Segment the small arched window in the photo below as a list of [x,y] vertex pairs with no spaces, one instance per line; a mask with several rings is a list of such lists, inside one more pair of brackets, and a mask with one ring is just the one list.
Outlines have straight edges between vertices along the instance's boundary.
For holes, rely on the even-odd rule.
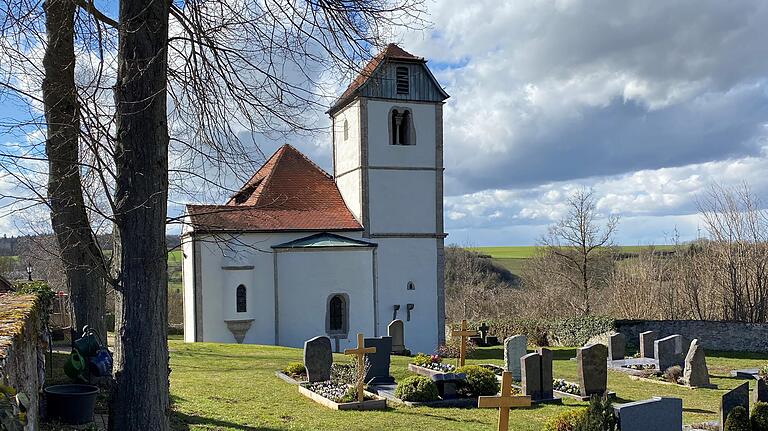
[[342,331],[344,326],[344,315],[345,309],[344,298],[340,295],[336,295],[331,298],[329,306],[330,316],[330,323],[329,327],[330,331],[335,332]]
[[236,292],[236,311],[239,313],[247,311],[247,298],[246,287],[242,284],[237,287]]
[[391,112],[391,122],[390,129],[391,145],[413,145],[414,143],[412,134],[413,128],[411,112],[407,109],[393,109]]
[[348,140],[349,134],[349,127],[348,122],[345,118],[343,125],[343,138],[345,141]]

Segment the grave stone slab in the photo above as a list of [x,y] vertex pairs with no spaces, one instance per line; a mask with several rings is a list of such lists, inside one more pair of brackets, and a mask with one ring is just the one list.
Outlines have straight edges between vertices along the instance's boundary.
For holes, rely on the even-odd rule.
[[685,359],[685,365],[683,377],[684,382],[689,386],[696,387],[706,387],[710,386],[710,381],[705,356],[704,348],[699,344],[698,339],[695,339],[691,342],[690,347]]
[[553,355],[552,351],[546,348],[539,348],[538,353],[541,358],[541,395],[543,399],[550,399],[554,398],[553,389]]
[[768,402],[768,380],[765,378],[758,378],[755,387],[753,391],[753,395],[752,402]]
[[384,337],[370,338],[364,338],[364,348],[375,348],[377,352],[371,353],[366,353],[365,356],[369,367],[365,377],[366,384],[390,384],[395,382],[394,378],[389,374],[390,364],[390,353],[392,350],[392,338],[388,336]]
[[435,374],[430,377],[431,379],[435,383],[438,388],[438,393],[442,399],[452,399],[458,397],[458,386],[462,381],[466,380],[466,375],[462,373],[443,373],[441,374]]
[[622,360],[625,358],[626,342],[626,337],[620,333],[611,334],[609,338],[608,347],[609,354],[608,356],[610,360]]
[[520,358],[527,354],[527,339],[525,335],[515,335],[504,340],[504,357],[505,369],[510,372],[514,381],[520,381],[521,377]]
[[731,410],[737,406],[742,406],[749,412],[749,383],[746,382],[723,395],[721,399],[720,412],[720,430],[723,431],[725,422],[726,419]]
[[521,377],[521,384],[524,396],[530,396],[532,401],[537,401],[542,399],[541,376],[541,355],[535,352],[522,356],[520,359]]
[[640,334],[640,356],[644,358],[654,358],[654,343],[657,338],[657,333],[654,331],[645,331]]
[[307,374],[307,378],[309,382],[316,382],[330,380],[331,372],[331,366],[333,362],[331,346],[331,342],[329,338],[325,336],[318,336],[306,341],[304,345],[303,359]]
[[678,344],[682,344],[682,337],[678,335],[673,335],[655,341],[654,346],[654,351],[655,359],[658,364],[658,370],[662,372],[675,365],[682,366],[683,364],[682,349],[678,349]]
[[683,425],[682,421],[683,406],[682,399],[677,398],[655,397],[651,399],[623,404],[614,405],[614,412],[620,426],[621,431],[645,431],[649,430],[660,431],[680,431]]
[[577,349],[577,365],[578,377],[582,396],[590,396],[594,394],[602,395],[607,389],[607,360],[608,354],[607,347],[601,344],[591,344]]
[[759,373],[759,368],[751,368],[747,369],[739,369],[731,371],[730,376],[740,379],[744,379],[751,380],[755,378]]
[[404,323],[401,319],[396,319],[391,322],[388,326],[388,335],[392,340],[392,353],[397,354],[401,354],[405,351],[404,334]]

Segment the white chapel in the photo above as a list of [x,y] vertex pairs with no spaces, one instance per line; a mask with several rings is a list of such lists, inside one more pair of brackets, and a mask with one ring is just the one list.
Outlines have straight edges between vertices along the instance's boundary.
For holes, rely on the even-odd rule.
[[394,318],[404,321],[405,344],[409,350],[430,353],[444,340],[443,105],[448,96],[426,66],[426,61],[390,44],[365,67],[328,112],[332,121],[333,175],[327,173],[290,145],[281,146],[224,205],[187,205],[182,235],[184,302],[184,337],[187,342],[233,342],[301,347],[307,339],[320,335],[329,336],[336,351],[355,345],[357,332],[369,337],[387,335],[387,326]]

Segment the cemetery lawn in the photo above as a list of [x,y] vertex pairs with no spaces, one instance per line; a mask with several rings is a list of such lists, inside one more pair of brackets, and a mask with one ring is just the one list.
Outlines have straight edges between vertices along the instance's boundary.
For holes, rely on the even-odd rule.
[[[490,409],[439,409],[392,406],[387,411],[343,412],[330,410],[300,395],[295,387],[275,377],[274,372],[289,362],[302,360],[302,349],[268,346],[205,343],[186,344],[179,340],[170,340],[171,394],[173,405],[172,428],[176,430],[387,430],[495,430],[498,411]],[[631,380],[623,373],[609,371],[609,388],[617,393],[619,403],[650,398],[655,395],[681,397],[684,401],[684,420],[686,424],[716,420],[720,395],[744,382],[728,377],[729,370],[736,368],[751,368],[768,362],[768,355],[708,352],[707,361],[713,381],[720,389],[691,389]],[[513,410],[510,416],[510,429],[518,431],[540,430],[546,419],[562,411],[587,404],[568,399],[561,407],[552,405]],[[576,362],[568,360],[575,355],[575,349],[555,348],[554,353],[554,377],[576,381]],[[502,348],[480,348],[467,363],[489,363],[502,364]],[[392,356],[391,373],[399,380],[409,374],[406,369],[409,358]],[[335,362],[347,362],[349,358],[335,354]]]

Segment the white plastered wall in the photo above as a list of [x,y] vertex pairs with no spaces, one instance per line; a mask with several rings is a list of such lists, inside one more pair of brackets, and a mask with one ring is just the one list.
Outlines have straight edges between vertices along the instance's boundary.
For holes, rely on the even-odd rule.
[[[360,148],[361,142],[360,101],[357,100],[338,112],[333,118],[334,172],[338,188],[348,207],[358,221],[362,221],[361,182],[361,157]],[[344,124],[347,120],[348,130],[348,137],[344,140]]]
[[[410,103],[394,101],[367,100],[368,128],[368,160],[370,166],[399,167],[414,167],[431,168],[435,167],[436,135],[435,127],[436,123],[436,109],[434,104],[416,103]],[[402,146],[398,145],[390,145],[389,128],[389,113],[394,107],[407,108],[412,112],[413,127],[416,134],[415,145]]]

